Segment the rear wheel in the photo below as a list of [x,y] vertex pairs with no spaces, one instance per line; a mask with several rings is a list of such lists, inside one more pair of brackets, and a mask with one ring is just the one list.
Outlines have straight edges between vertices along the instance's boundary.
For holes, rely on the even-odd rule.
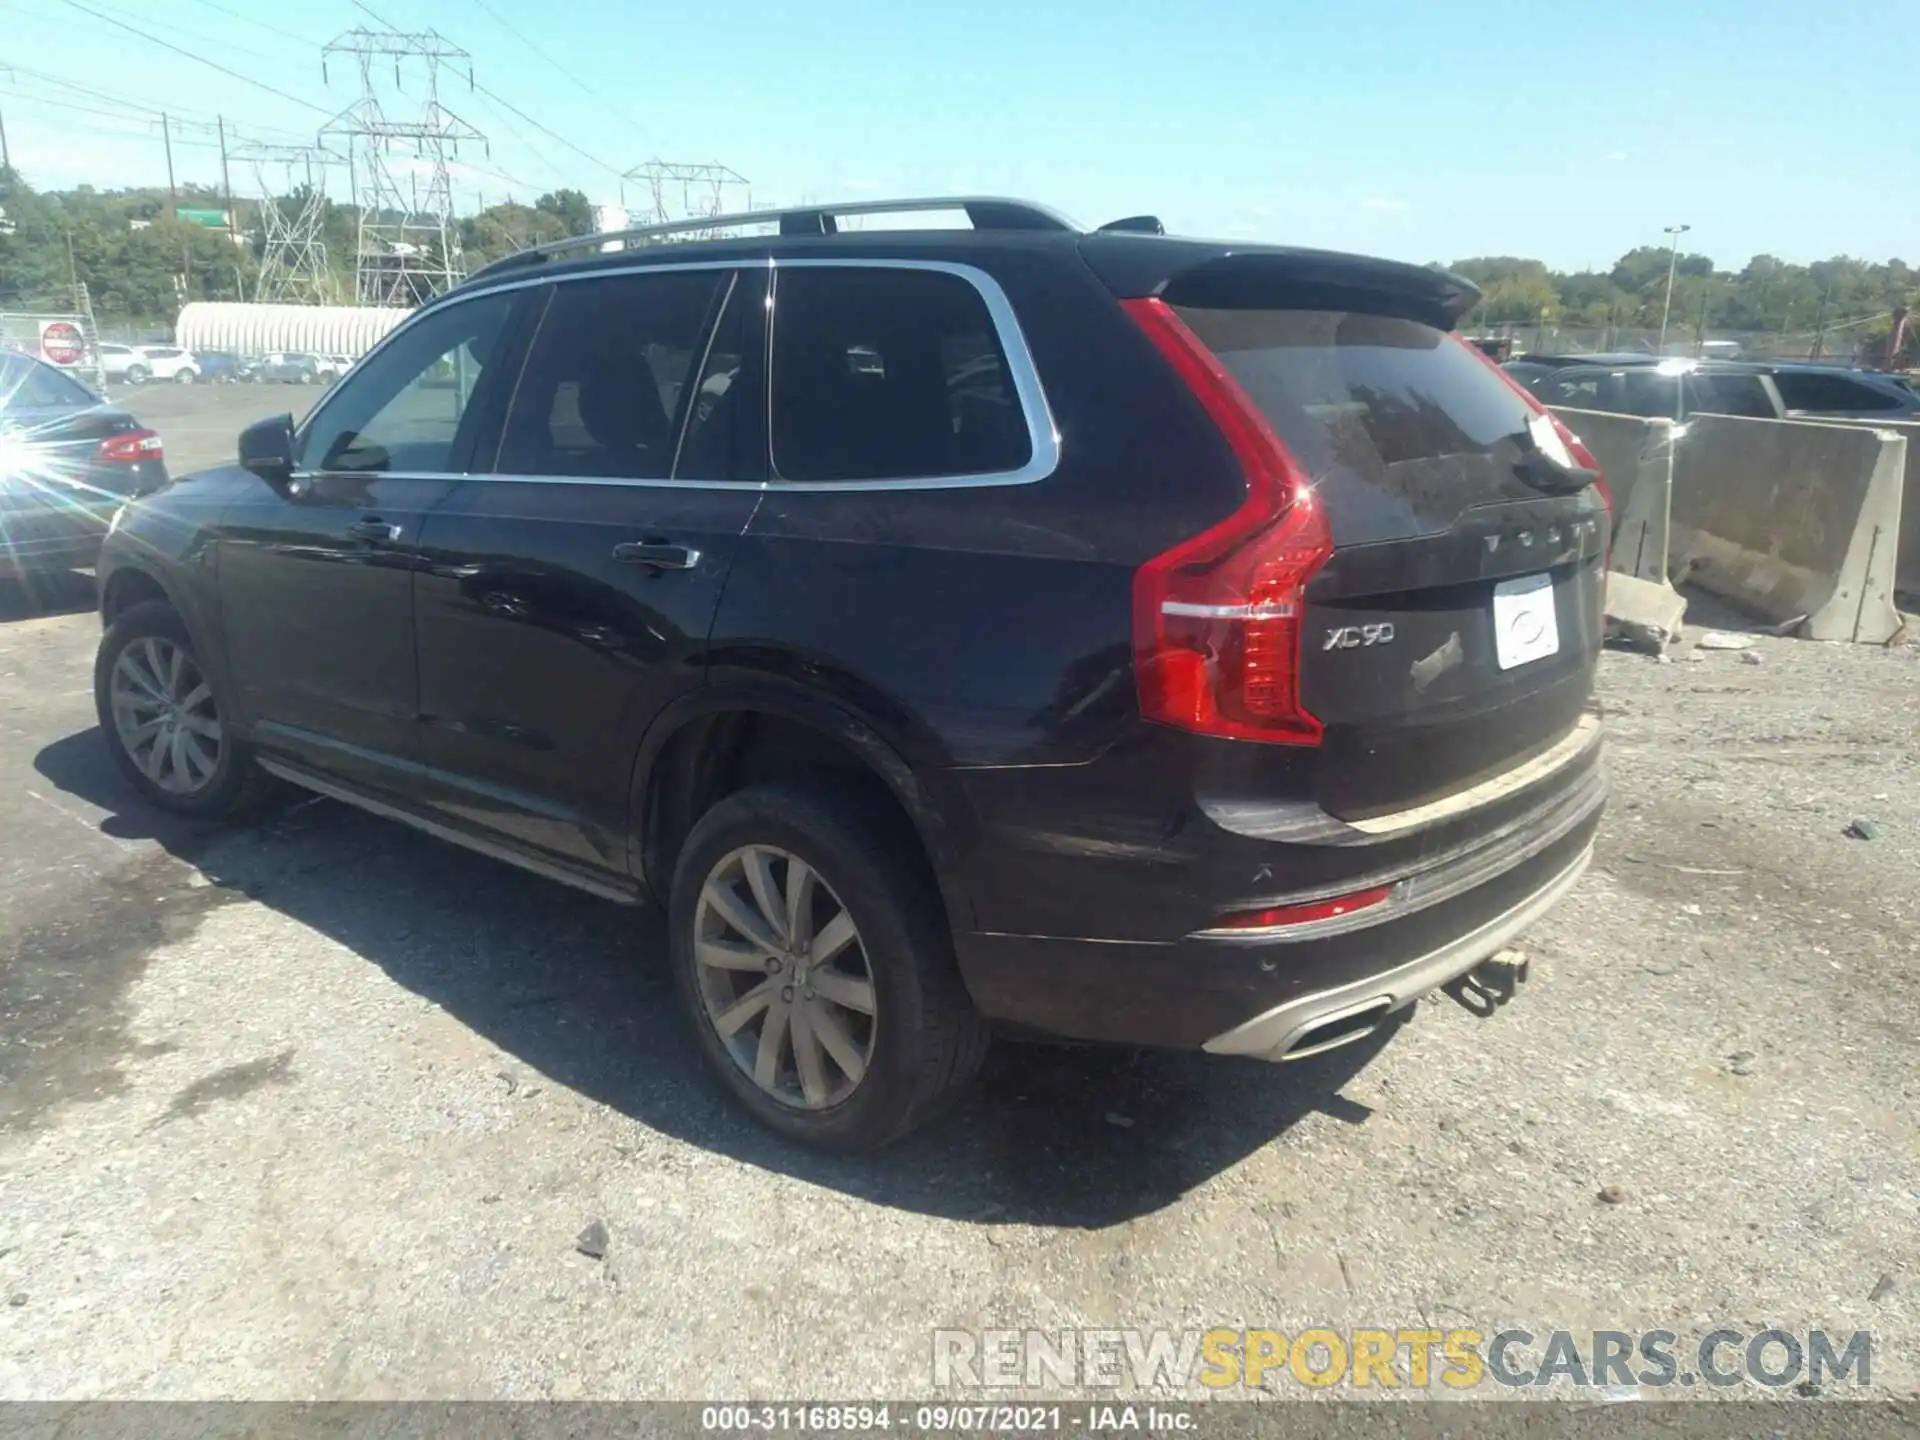
[[898,1138],[933,1113],[975,1073],[986,1050],[987,1030],[960,981],[944,916],[931,883],[909,860],[891,816],[822,787],[781,784],[752,787],[723,799],[693,827],[676,866],[671,899],[671,939],[676,979],[700,1046],[722,1083],[764,1123],[803,1143],[838,1151],[868,1150]]
[[150,378],[151,371],[144,365],[132,365],[126,372],[126,382],[131,385],[142,385]]
[[230,729],[214,686],[203,668],[185,624],[170,606],[157,599],[129,607],[110,627],[96,656],[95,699],[102,730],[118,767],[150,803],[177,814],[215,819],[241,812],[271,792],[271,779],[258,769]]
[[198,378],[197,373],[189,369],[182,369],[174,375],[175,384],[190,385],[196,383]]

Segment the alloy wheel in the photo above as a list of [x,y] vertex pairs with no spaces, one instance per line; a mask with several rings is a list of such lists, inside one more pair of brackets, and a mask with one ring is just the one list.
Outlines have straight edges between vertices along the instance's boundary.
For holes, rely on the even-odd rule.
[[799,857],[773,846],[747,845],[719,859],[701,888],[694,919],[694,960],[707,1014],[731,1059],[765,1094],[795,1109],[821,1110],[845,1101],[862,1082],[871,1063],[876,1029],[876,1000],[871,967],[852,915],[821,877]]
[[142,773],[160,790],[183,796],[195,795],[211,784],[222,757],[224,734],[210,687],[186,647],[163,636],[142,636],[130,642],[116,659],[111,676],[110,705],[119,742]]

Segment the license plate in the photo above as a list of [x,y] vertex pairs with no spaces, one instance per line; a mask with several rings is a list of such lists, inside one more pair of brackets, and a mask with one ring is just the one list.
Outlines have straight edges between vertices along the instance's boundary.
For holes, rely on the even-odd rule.
[[1500,669],[1506,670],[1556,654],[1560,647],[1551,576],[1542,574],[1500,582],[1494,588],[1493,611],[1497,663]]

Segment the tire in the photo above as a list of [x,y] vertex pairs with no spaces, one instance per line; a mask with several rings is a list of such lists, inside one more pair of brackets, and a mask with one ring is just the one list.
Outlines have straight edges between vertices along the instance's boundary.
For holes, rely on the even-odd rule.
[[[251,810],[270,796],[276,786],[220,718],[230,713],[199,663],[196,647],[180,615],[162,600],[131,605],[107,630],[96,657],[94,684],[96,708],[105,742],[120,770],[150,804],[174,814],[207,819],[229,818]],[[145,703],[156,692],[137,686],[118,668],[132,650],[130,664],[157,678],[169,669],[165,657],[178,650],[184,662],[175,696],[191,701],[201,688],[208,692],[206,699],[191,706],[179,727],[189,733],[182,749],[153,760],[162,743],[157,735],[142,758],[129,743],[127,723],[159,712],[161,707]],[[212,752],[212,766],[202,770],[194,758]],[[217,740],[204,729],[210,720],[217,733]]]
[[174,379],[175,383],[185,385],[191,385],[197,382],[197,373],[189,369],[182,369],[175,374]]
[[[980,1068],[990,1033],[961,982],[940,900],[931,879],[910,858],[918,848],[895,817],[859,797],[814,784],[781,783],[750,787],[720,800],[692,829],[677,861],[671,889],[669,935],[675,981],[700,1049],[722,1086],[768,1127],[809,1146],[842,1153],[874,1149],[898,1138],[937,1112]],[[728,891],[753,921],[765,923],[743,855],[775,856],[761,874],[778,908],[789,902],[795,860],[812,872],[807,929],[823,944],[849,920],[853,939],[823,959],[803,946],[785,949],[785,961],[725,921],[709,898],[709,884]],[[768,1024],[777,1022],[772,1085],[762,1086],[750,1069],[765,1053]],[[723,1038],[718,1017],[749,991],[767,996],[764,1005],[749,1001],[730,1038]],[[802,1067],[795,1021],[802,1023],[813,1058],[812,1076]],[[726,953],[731,964],[712,967],[696,957]],[[857,1079],[840,1058],[850,1048],[861,1072]]]
[[150,372],[145,366],[133,365],[126,372],[126,383],[136,386],[144,384],[150,377]]

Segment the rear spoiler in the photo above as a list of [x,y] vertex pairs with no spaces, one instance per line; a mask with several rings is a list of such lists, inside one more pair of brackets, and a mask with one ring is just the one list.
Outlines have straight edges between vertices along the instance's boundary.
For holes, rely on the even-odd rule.
[[1158,295],[1170,304],[1228,308],[1249,307],[1355,309],[1404,316],[1448,331],[1482,294],[1471,281],[1440,268],[1329,251],[1165,238],[1102,230],[1082,236],[1078,246],[1087,264],[1120,300]]

